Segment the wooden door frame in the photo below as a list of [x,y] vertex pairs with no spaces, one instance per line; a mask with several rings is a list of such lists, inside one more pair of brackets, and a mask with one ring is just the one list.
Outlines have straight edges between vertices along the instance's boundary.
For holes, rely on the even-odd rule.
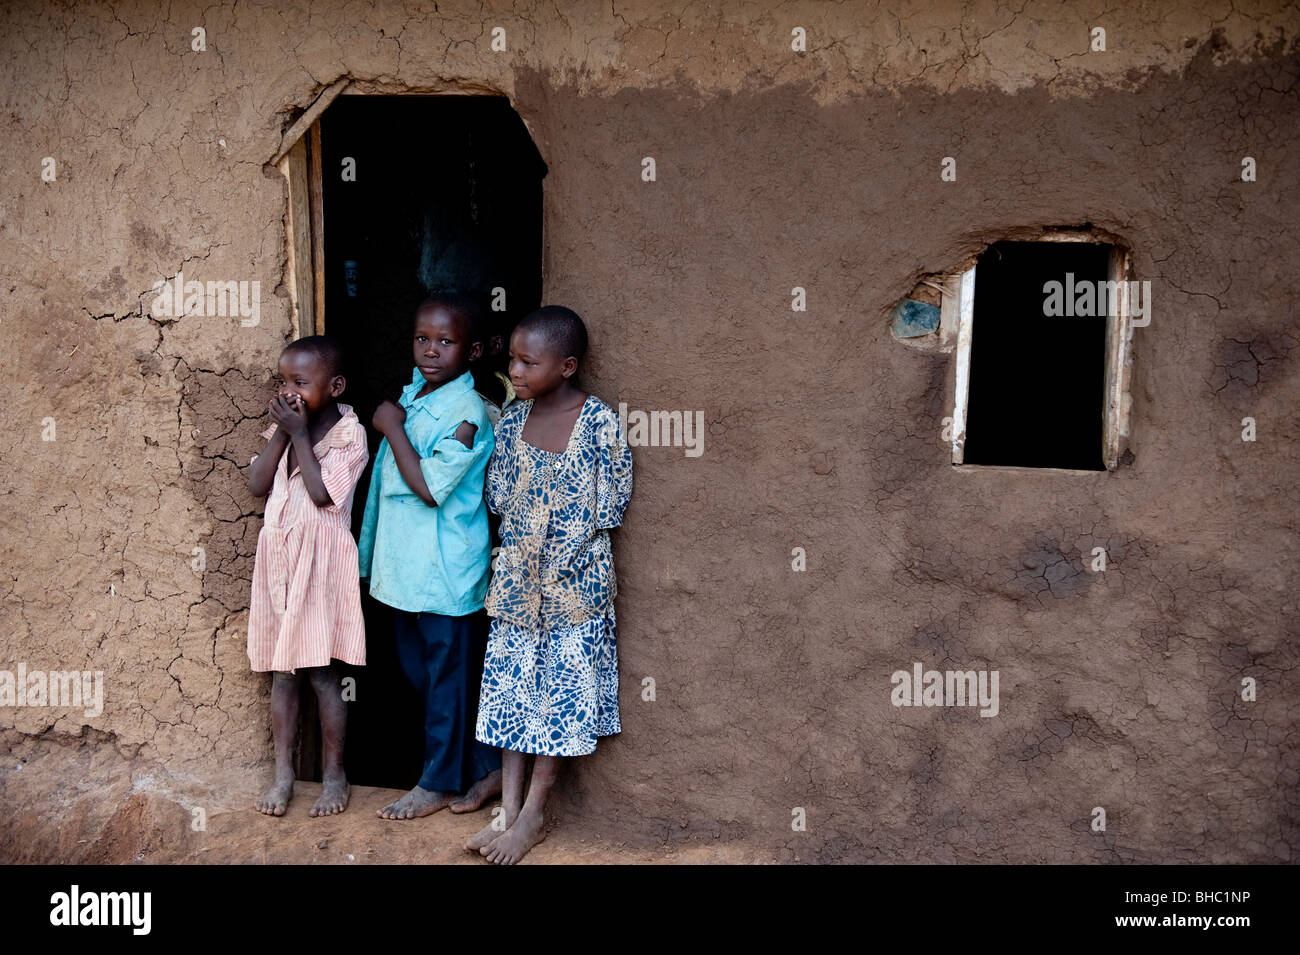
[[323,197],[323,174],[320,117],[349,84],[350,80],[343,78],[326,88],[282,136],[280,149],[272,161],[285,177],[288,188],[288,213],[285,219],[288,256],[288,286],[291,302],[291,317],[295,338],[308,334],[323,334],[325,329]]

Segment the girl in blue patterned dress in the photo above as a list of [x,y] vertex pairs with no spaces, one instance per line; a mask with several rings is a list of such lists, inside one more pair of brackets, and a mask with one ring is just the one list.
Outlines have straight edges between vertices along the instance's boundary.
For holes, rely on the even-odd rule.
[[[517,399],[501,416],[486,483],[487,507],[501,515],[501,543],[485,605],[492,621],[481,686],[476,739],[502,748],[503,817],[474,835],[465,846],[496,863],[512,864],[544,838],[544,806],[563,758],[594,753],[598,737],[619,733],[617,648],[614,597],[617,590],[608,529],[619,527],[632,488],[632,460],[612,408],[577,387],[573,379],[587,345],[586,328],[574,311],[550,305],[526,315],[511,335],[509,374]],[[526,754],[536,755],[524,800]]]

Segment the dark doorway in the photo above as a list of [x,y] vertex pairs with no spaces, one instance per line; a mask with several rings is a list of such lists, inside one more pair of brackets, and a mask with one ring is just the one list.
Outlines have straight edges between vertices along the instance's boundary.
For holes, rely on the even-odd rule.
[[[1103,406],[1106,327],[1105,300],[1089,314],[1046,315],[1047,282],[1061,282],[1063,300],[1070,287],[1107,281],[1111,245],[1068,242],[1003,242],[992,245],[979,259],[976,268],[967,423],[964,463],[1103,471]],[[1066,306],[1073,313],[1075,298]]]
[[[505,97],[431,96],[342,96],[324,112],[320,121],[325,328],[347,348],[349,385],[343,401],[352,405],[370,432],[371,465],[381,437],[370,426],[370,418],[381,399],[395,400],[411,379],[413,367],[411,326],[418,303],[433,291],[454,291],[480,295],[497,330],[507,337],[520,317],[541,303],[542,180],[547,170],[523,123]],[[345,668],[356,681],[356,697],[349,705],[345,766],[350,780],[356,784],[402,788],[413,786],[423,766],[422,706],[403,676],[394,650],[390,610],[369,597],[362,587],[367,631],[367,667]],[[353,533],[359,532],[370,478],[369,467],[357,488],[353,508]],[[490,388],[492,368],[505,368],[504,356],[475,369],[475,378]],[[504,311],[491,311],[494,289],[504,290]],[[346,177],[354,162],[355,181]]]

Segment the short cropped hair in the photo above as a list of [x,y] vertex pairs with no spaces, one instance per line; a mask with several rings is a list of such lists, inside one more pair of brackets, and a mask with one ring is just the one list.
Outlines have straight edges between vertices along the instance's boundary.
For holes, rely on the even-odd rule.
[[566,307],[553,305],[539,308],[526,315],[519,323],[516,329],[526,329],[540,334],[548,350],[555,352],[562,358],[573,357],[581,361],[588,346],[587,330],[581,318],[572,310]]
[[485,310],[480,296],[468,293],[454,292],[437,292],[431,294],[420,303],[415,312],[416,317],[429,307],[439,306],[457,315],[465,322],[467,334],[471,342],[482,342],[487,335],[487,324],[485,318]]
[[339,340],[329,335],[313,335],[297,339],[285,347],[284,352],[302,351],[310,354],[325,366],[330,377],[343,375],[345,367],[345,352]]

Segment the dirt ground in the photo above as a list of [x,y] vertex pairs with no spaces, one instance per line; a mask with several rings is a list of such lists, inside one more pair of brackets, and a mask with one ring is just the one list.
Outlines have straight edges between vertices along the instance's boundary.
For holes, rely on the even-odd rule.
[[[287,294],[286,183],[272,162],[291,123],[337,80],[361,94],[443,91],[508,95],[545,159],[543,300],[576,308],[592,332],[584,384],[613,407],[704,413],[703,455],[670,446],[635,447],[636,488],[616,541],[623,733],[573,769],[555,797],[564,826],[537,856],[691,861],[1294,862],[1300,841],[1300,612],[1300,428],[1295,266],[1300,260],[1300,9],[1284,2],[900,2],[887,4],[606,2],[127,2],[5,5],[0,12],[0,328],[0,667],[104,671],[104,711],[0,707],[0,858],[8,861],[455,858],[461,819],[424,823],[445,851],[365,812],[383,793],[363,791],[342,820],[264,819],[246,809],[271,761],[267,679],[249,671],[244,628],[262,504],[246,491],[243,470],[259,447],[272,366],[293,331]],[[1091,227],[1122,238],[1156,305],[1134,342],[1129,439],[1117,470],[1080,476],[953,467],[942,429],[953,408],[953,356],[894,341],[889,312],[925,276],[948,274],[998,240],[1049,226]],[[913,666],[1001,671],[1000,715],[892,706],[890,674]],[[259,281],[261,320],[152,314],[153,284],[183,272],[188,281]],[[396,155],[381,176],[420,175],[419,157]],[[498,20],[511,40],[500,56],[486,46]],[[206,834],[187,829],[192,808],[210,809]],[[1089,30],[1107,26],[1108,51],[1089,51]],[[807,52],[790,51],[794,25],[808,29]],[[806,288],[808,311],[791,311],[793,286]],[[1108,551],[1105,573],[1088,569],[1094,547]],[[957,181],[940,179],[942,158],[956,157]],[[657,181],[641,180],[643,157],[657,159]],[[1258,422],[1258,441],[1242,442],[1243,418]],[[1256,181],[1241,180],[1243,156],[1257,161]]]
[[[0,769],[0,787],[8,806],[0,824],[0,865],[48,862],[109,864],[490,864],[463,849],[464,840],[490,821],[493,801],[478,812],[458,815],[443,811],[422,819],[399,822],[378,819],[375,811],[395,800],[403,791],[356,786],[344,814],[313,819],[308,811],[321,790],[320,783],[299,782],[287,813],[281,817],[267,817],[251,807],[269,779],[262,773],[233,774],[227,787],[209,790],[169,778],[165,771],[141,771],[137,761],[119,761],[120,775],[105,767],[105,747],[20,743],[10,749]],[[580,814],[557,813],[551,818],[547,839],[527,856],[523,864],[749,864],[779,861],[775,854],[703,837],[685,845],[636,846],[614,839],[592,838]],[[99,781],[115,774],[113,783]]]

